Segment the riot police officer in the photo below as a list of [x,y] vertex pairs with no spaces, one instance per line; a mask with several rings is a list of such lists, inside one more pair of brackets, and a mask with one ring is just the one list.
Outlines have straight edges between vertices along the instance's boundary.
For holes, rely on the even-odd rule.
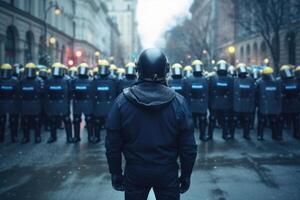
[[189,94],[191,112],[192,112],[194,120],[195,123],[199,123],[200,139],[200,140],[205,141],[209,141],[207,140],[212,139],[206,134],[207,122],[208,99],[209,94],[208,93],[208,80],[204,75],[204,69],[202,61],[198,60],[195,60],[192,62],[193,76],[187,80],[190,93]]
[[65,71],[61,63],[54,63],[52,66],[52,77],[45,81],[45,111],[49,117],[50,123],[50,137],[47,143],[54,143],[57,139],[57,127],[60,122],[63,121],[65,126],[66,135],[66,139],[67,143],[71,143],[73,139],[72,136],[72,126],[70,116],[70,80],[64,76]]
[[189,93],[187,84],[183,77],[182,65],[178,63],[176,63],[172,65],[171,70],[171,77],[168,82],[169,87],[177,92],[183,96],[189,101],[188,96]]
[[234,136],[234,130],[239,121],[241,125],[243,130],[243,136],[244,138],[249,140],[250,138],[250,129],[252,120],[254,116],[256,105],[255,103],[256,97],[255,98],[256,90],[255,80],[249,76],[248,75],[247,66],[243,63],[241,63],[237,65],[237,73],[238,77],[234,80],[234,96],[233,100],[234,120],[232,126],[232,133]]
[[265,127],[268,121],[272,130],[272,138],[276,140],[282,140],[281,125],[279,120],[279,116],[281,112],[281,91],[280,82],[275,80],[273,76],[274,70],[270,67],[265,67],[262,72],[262,78],[258,82],[257,90],[258,104],[258,129],[257,127],[258,140],[264,140],[263,133]]
[[280,69],[281,84],[282,100],[281,124],[287,123],[291,123],[293,129],[293,134],[294,138],[299,139],[300,139],[299,126],[300,118],[299,120],[300,114],[300,85],[298,84],[293,71],[290,66],[286,65],[283,65]]
[[135,63],[131,62],[127,64],[126,63],[125,70],[125,77],[126,78],[119,80],[118,87],[118,93],[121,93],[123,90],[124,89],[129,87],[136,83],[137,79],[136,68]]
[[209,108],[210,112],[209,121],[208,134],[210,138],[212,138],[214,129],[218,120],[222,128],[222,136],[224,140],[228,140],[233,138],[233,134],[229,131],[231,130],[233,102],[233,80],[228,74],[228,65],[226,61],[220,60],[217,64],[217,75],[210,78],[209,83],[209,97],[210,101]]
[[100,60],[98,64],[98,73],[96,74],[92,84],[93,88],[93,94],[94,116],[94,134],[95,138],[94,143],[96,143],[100,142],[100,136],[101,128],[104,127],[106,118],[113,102],[116,97],[117,93],[117,85],[116,80],[111,77],[109,68],[110,68],[109,64],[107,60]]
[[71,92],[73,103],[72,107],[73,109],[73,114],[74,136],[75,134],[74,142],[76,143],[81,141],[80,134],[80,129],[81,117],[83,113],[85,117],[85,118],[88,135],[88,140],[90,143],[93,142],[93,122],[92,124],[93,105],[92,98],[93,100],[92,87],[92,78],[89,77],[89,66],[85,63],[83,63],[78,66],[77,77],[71,81]]
[[43,92],[41,79],[37,75],[37,66],[33,63],[26,64],[22,80],[20,82],[20,95],[21,105],[22,125],[24,137],[23,138],[22,143],[28,143],[30,140],[29,134],[32,127],[35,129],[35,142],[40,144],[41,140],[41,111],[42,107],[41,103],[41,99]]
[[[158,199],[179,200],[180,194],[185,192],[189,189],[192,170],[195,160],[197,150],[193,133],[193,124],[192,117],[187,104],[184,98],[166,85],[166,74],[168,70],[168,64],[166,56],[158,49],[148,49],[141,54],[138,60],[137,65],[139,77],[139,81],[134,85],[129,88],[124,89],[122,93],[118,96],[110,112],[107,123],[106,152],[110,172],[112,175],[112,184],[114,188],[119,191],[125,191],[125,200],[146,200],[151,187]],[[125,157],[125,174],[123,177],[122,162],[122,153]],[[178,177],[178,159],[180,159],[181,171],[180,179]]]
[[0,143],[4,142],[5,128],[7,113],[9,117],[10,132],[11,134],[11,142],[15,143],[17,141],[18,119],[19,106],[18,101],[18,81],[16,77],[13,77],[13,69],[11,65],[9,64],[2,64],[0,70]]

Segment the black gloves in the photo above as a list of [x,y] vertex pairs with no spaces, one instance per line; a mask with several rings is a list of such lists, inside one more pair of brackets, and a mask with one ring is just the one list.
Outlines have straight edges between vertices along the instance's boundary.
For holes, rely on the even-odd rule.
[[180,186],[179,190],[181,194],[185,193],[187,190],[188,192],[188,190],[190,186],[190,178],[188,177],[182,177],[182,176],[179,178]]
[[124,179],[123,175],[119,174],[112,174],[111,176],[111,180],[113,188],[118,191],[122,191],[126,190],[124,188]]

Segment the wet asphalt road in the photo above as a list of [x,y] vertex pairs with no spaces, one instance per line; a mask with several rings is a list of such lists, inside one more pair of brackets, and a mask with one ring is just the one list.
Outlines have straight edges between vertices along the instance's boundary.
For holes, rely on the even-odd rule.
[[[246,142],[238,133],[234,141],[226,142],[221,139],[219,131],[216,131],[214,142],[202,143],[198,142],[198,157],[192,177],[192,182],[190,190],[182,196],[183,200],[273,200],[281,199],[288,200],[300,200],[300,141],[294,140],[289,133],[285,132],[283,142],[272,141],[270,133],[266,133],[266,141],[260,143],[254,139]],[[58,142],[54,144],[47,144],[48,132],[43,132],[43,142],[37,145],[32,142],[26,145],[16,144],[10,144],[7,137],[7,142],[0,144],[0,200],[20,199],[41,200],[59,200],[63,199],[72,200],[123,200],[123,194],[112,190],[105,157],[104,141],[95,145],[87,143],[87,133],[82,134],[82,141],[79,145],[65,144],[65,134],[60,130]],[[149,196],[149,200],[155,199],[152,192]],[[198,139],[198,133],[194,134]]]

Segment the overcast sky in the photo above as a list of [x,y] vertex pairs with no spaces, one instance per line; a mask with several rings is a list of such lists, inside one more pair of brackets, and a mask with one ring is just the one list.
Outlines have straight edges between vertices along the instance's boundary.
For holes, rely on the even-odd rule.
[[183,19],[186,17],[189,17],[189,9],[193,1],[194,0],[138,0],[137,17],[138,25],[138,29],[141,39],[142,44],[144,48],[155,47],[159,47],[163,46],[164,42],[163,37],[163,33],[173,27]]

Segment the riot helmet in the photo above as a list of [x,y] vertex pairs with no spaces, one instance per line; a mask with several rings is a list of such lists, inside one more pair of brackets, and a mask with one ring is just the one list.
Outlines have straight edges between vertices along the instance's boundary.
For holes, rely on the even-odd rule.
[[44,66],[42,67],[40,67],[38,72],[38,76],[42,78],[43,79],[49,78],[48,77],[48,71],[46,67]]
[[273,79],[273,75],[274,71],[272,67],[267,66],[265,67],[264,68],[261,73],[262,73],[262,78],[265,80],[272,80]]
[[83,77],[88,77],[89,75],[89,67],[87,63],[81,63],[78,67],[77,71],[78,75],[78,76]]
[[4,79],[8,79],[12,77],[13,71],[12,66],[10,64],[4,63],[6,64],[2,64],[0,69],[1,71],[1,75],[0,77]]
[[294,77],[294,75],[293,71],[290,66],[286,65],[283,65],[280,69],[280,75],[282,79],[290,79]]
[[13,65],[13,76],[18,77],[19,77],[21,70],[22,68],[23,70],[23,66],[24,65],[20,64],[17,63]]
[[98,69],[97,73],[101,76],[108,76],[110,72],[109,71],[110,64],[109,63],[107,60],[99,60],[98,65]]
[[58,63],[54,63],[52,66],[52,76],[55,77],[63,77],[65,72],[65,70],[62,64],[57,62]]
[[136,67],[135,63],[131,62],[130,61],[127,65],[126,63],[125,70],[125,74],[127,78],[132,78],[136,77]]
[[203,76],[204,66],[201,60],[194,60],[192,63],[193,72],[194,76],[202,76],[202,74]]
[[116,65],[112,64],[111,64],[109,68],[110,74],[110,75],[112,78],[116,78],[117,76],[117,71],[118,67]]
[[190,66],[185,66],[183,70],[184,77],[188,78],[192,76],[193,76],[193,68]]
[[237,68],[237,73],[239,77],[246,77],[248,73],[248,70],[246,64],[242,63],[239,63],[236,68]]
[[35,78],[37,74],[37,66],[33,63],[27,63],[25,66],[24,75],[25,77],[31,79],[31,78]]
[[76,76],[77,76],[77,67],[73,66],[75,67],[71,67],[68,71],[68,75],[73,78]]
[[118,79],[121,80],[124,78],[125,70],[124,68],[119,68],[117,69]]
[[226,76],[228,73],[228,68],[229,68],[228,64],[225,60],[222,60],[218,61],[218,62],[216,66],[216,70],[218,75],[222,76]]
[[171,73],[173,78],[181,78],[182,76],[182,65],[178,63],[176,63],[172,65],[171,69]]

